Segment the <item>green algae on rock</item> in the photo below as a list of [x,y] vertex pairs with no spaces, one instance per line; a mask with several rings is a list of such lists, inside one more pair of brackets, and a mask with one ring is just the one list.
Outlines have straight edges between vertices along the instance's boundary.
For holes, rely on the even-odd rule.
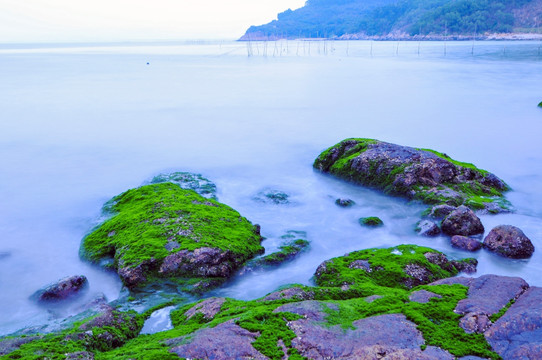
[[160,183],[129,190],[113,198],[108,204],[109,208],[114,215],[98,227],[83,239],[80,252],[83,258],[95,263],[100,263],[117,271],[125,285],[131,288],[144,284],[149,279],[165,278],[181,281],[187,280],[193,284],[212,279],[215,285],[232,275],[237,268],[256,255],[263,252],[259,227],[252,224],[233,209],[212,199],[207,199],[190,190],[185,190],[172,183]]
[[342,141],[322,152],[312,165],[320,171],[331,174],[345,180],[380,190],[388,194],[414,200],[419,200],[427,204],[446,204],[455,206],[464,205],[476,210],[483,210],[492,213],[508,211],[510,205],[502,194],[510,189],[506,183],[493,174],[478,168],[471,164],[457,161],[444,154],[433,150],[408,147],[388,143],[373,139],[351,138]]
[[358,220],[360,224],[360,225],[368,227],[379,227],[384,225],[383,221],[380,218],[376,217],[372,216],[374,217],[363,217]]

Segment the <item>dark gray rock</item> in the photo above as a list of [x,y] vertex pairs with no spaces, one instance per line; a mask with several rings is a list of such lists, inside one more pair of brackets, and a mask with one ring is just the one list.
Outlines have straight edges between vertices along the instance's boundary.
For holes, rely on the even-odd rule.
[[441,233],[441,229],[439,227],[435,222],[425,219],[420,221],[419,221],[416,226],[415,230],[419,235],[429,237],[433,237],[438,235]]
[[192,251],[184,250],[168,255],[163,261],[158,272],[160,275],[171,276],[177,274],[190,275],[206,277],[221,277],[226,278],[231,276],[241,260],[236,258],[232,252],[215,248],[202,247]]
[[456,209],[456,207],[450,205],[443,204],[439,205],[436,205],[430,208],[428,215],[431,218],[439,220],[443,219]]
[[337,200],[336,198],[335,204],[339,206],[340,207],[345,207],[343,208],[350,207],[351,207],[356,204],[355,203],[353,200],[349,199],[342,198],[338,198]]
[[409,297],[409,300],[414,302],[423,303],[427,303],[433,298],[442,298],[442,296],[426,290],[419,290],[411,293]]
[[172,347],[169,351],[176,354],[181,358],[198,359],[244,359],[267,360],[268,358],[256,350],[251,344],[259,335],[246,330],[235,324],[234,320],[230,320],[215,327],[201,329],[189,335],[166,341],[165,344]]
[[450,213],[443,221],[441,226],[442,228],[442,232],[450,236],[457,235],[470,236],[484,233],[484,228],[480,220],[472,210],[465,206],[460,206]]
[[468,298],[459,301],[455,311],[460,314],[464,314],[473,313],[489,315],[496,314],[512,300],[516,298],[520,295],[528,288],[528,284],[521,278],[492,275],[484,275],[476,279],[472,279],[469,285]]
[[501,225],[492,229],[485,239],[483,244],[485,248],[502,256],[511,258],[520,259],[531,257],[534,251],[534,247],[530,239],[525,235],[521,229],[510,225]]
[[34,293],[31,298],[41,302],[54,302],[69,299],[79,294],[88,287],[88,281],[86,277],[82,275],[77,275],[75,276],[67,277],[59,280],[55,283],[41,289]]
[[487,340],[494,350],[505,359],[542,359],[542,288],[536,287],[531,287],[522,295],[518,299],[498,321],[488,330],[484,334]]
[[185,312],[184,315],[189,319],[198,314],[202,314],[205,319],[209,321],[212,320],[217,313],[220,312],[222,306],[226,299],[224,298],[211,298],[203,301],[197,304]]
[[458,235],[454,235],[451,239],[451,243],[454,247],[469,251],[476,251],[482,248],[482,243],[479,241],[475,239],[464,236]]

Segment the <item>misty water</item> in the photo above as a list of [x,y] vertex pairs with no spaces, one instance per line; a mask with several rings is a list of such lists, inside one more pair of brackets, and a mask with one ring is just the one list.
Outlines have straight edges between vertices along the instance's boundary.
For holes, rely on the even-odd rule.
[[[478,275],[490,273],[523,277],[532,285],[542,285],[542,110],[536,106],[542,99],[542,61],[539,42],[307,42],[280,42],[262,43],[206,42],[148,44],[0,45],[0,195],[0,334],[7,334],[21,328],[50,322],[78,311],[84,302],[102,293],[111,301],[118,297],[122,287],[117,276],[81,261],[78,254],[81,238],[100,221],[100,208],[106,200],[163,172],[186,171],[200,173],[217,183],[218,198],[261,227],[268,252],[280,245],[280,237],[289,230],[305,231],[312,247],[298,259],[272,271],[255,272],[235,279],[210,294],[245,299],[258,298],[287,283],[310,284],[315,269],[321,261],[353,250],[410,243],[432,247],[456,258],[473,256],[479,259]],[[417,236],[412,230],[424,207],[337,180],[313,171],[312,162],[321,151],[347,137],[367,137],[410,146],[432,148],[495,173],[514,189],[506,195],[515,207],[515,214],[481,215],[486,231],[499,224],[517,225],[530,237],[537,249],[531,260],[506,260],[483,250],[473,254],[452,248],[445,236],[430,239]],[[28,298],[35,290],[64,276],[85,274],[91,283],[82,301],[51,309],[38,306]],[[283,191],[290,195],[290,205],[259,203],[253,197],[264,188]],[[373,230],[359,227],[358,217],[379,216],[386,226]],[[355,200],[356,206],[346,209],[334,205],[338,196]]]

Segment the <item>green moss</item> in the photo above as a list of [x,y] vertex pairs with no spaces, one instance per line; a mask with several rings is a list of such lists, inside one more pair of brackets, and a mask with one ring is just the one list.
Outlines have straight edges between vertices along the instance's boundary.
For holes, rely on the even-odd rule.
[[[148,261],[161,262],[168,254],[183,250],[193,250],[203,247],[217,248],[230,251],[243,262],[263,251],[260,242],[260,236],[256,233],[253,225],[233,209],[212,199],[207,199],[190,190],[185,190],[171,183],[160,183],[130,190],[112,199],[113,204],[110,209],[116,214],[83,239],[81,250],[82,257],[96,263],[108,258],[114,258],[113,266],[133,267]],[[170,250],[166,249],[167,243],[176,245]]]
[[349,138],[327,149],[320,154],[313,164],[314,167],[327,172],[334,163],[331,154],[336,153],[341,158],[340,160],[342,165],[346,164],[350,160],[358,156],[368,149],[368,145],[377,143],[377,140],[364,138]]
[[301,253],[309,248],[310,244],[307,240],[301,239],[295,239],[297,240],[290,241],[280,246],[279,247],[279,251],[273,253],[254,260],[254,265],[277,265],[284,262],[292,259]]
[[380,218],[376,217],[362,217],[364,218],[360,218],[359,221],[360,225],[370,227],[379,227],[384,225],[382,220]]
[[[401,245],[394,248],[378,249],[369,249],[350,253],[330,260],[325,263],[326,271],[317,271],[316,285],[327,287],[340,287],[346,284],[353,288],[362,289],[371,285],[389,288],[408,289],[406,285],[412,277],[405,273],[406,266],[413,264],[426,269],[428,273],[428,282],[456,275],[458,271],[452,267],[445,269],[428,261],[424,254],[429,253],[442,254],[437,251],[429,248],[412,245]],[[362,293],[366,296],[371,294]]]
[[497,313],[490,316],[489,319],[494,323],[504,315],[508,310],[515,302],[516,301],[515,299],[511,299],[508,304],[504,307]]

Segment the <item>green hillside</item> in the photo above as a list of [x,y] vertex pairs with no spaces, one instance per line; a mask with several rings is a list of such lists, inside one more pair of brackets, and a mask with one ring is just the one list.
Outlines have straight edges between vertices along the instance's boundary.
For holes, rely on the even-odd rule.
[[361,38],[366,37],[434,35],[457,35],[470,36],[491,33],[537,32],[542,21],[542,0],[308,0],[304,7],[294,11],[288,10],[278,15],[278,19],[264,25],[250,27],[241,40],[283,38],[348,37],[354,34]]

